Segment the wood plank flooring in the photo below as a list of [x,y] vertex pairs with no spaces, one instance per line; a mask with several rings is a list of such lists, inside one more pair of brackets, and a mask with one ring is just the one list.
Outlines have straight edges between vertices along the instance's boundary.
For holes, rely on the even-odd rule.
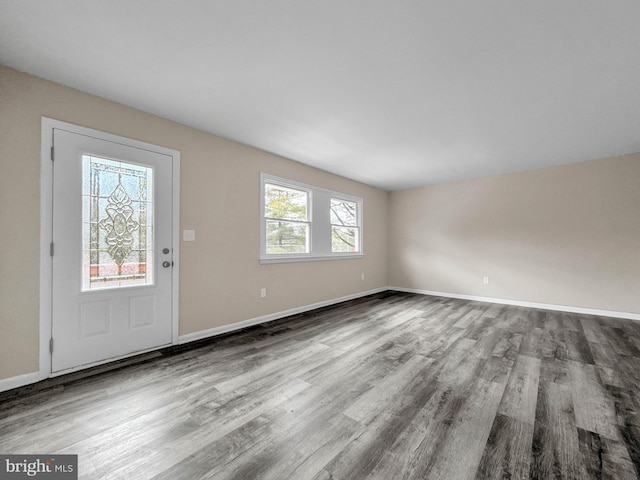
[[529,309],[393,292],[386,292],[262,325],[186,348],[169,349],[138,363],[84,378],[71,377],[0,395],[0,453],[78,453],[80,479],[279,479],[313,480],[364,479],[632,479],[640,479],[640,322]]

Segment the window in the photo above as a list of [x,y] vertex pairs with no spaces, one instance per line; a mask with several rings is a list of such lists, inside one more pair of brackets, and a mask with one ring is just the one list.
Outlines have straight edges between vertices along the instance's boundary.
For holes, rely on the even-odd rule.
[[358,207],[358,203],[336,198],[331,198],[330,202],[332,241],[332,252],[359,252],[359,247]]
[[273,176],[262,173],[261,178],[261,238],[260,261],[265,263],[362,257],[362,198],[328,190]]
[[265,204],[264,212],[266,231],[266,253],[270,255],[279,254],[306,254],[310,252],[309,192],[271,183],[265,183],[264,188],[265,196],[264,200]]

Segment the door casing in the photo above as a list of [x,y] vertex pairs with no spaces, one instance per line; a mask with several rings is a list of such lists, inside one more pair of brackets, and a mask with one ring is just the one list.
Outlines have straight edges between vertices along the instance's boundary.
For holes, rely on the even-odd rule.
[[[157,152],[173,157],[172,178],[172,236],[174,265],[172,269],[172,310],[171,314],[172,330],[172,344],[178,344],[179,322],[179,254],[180,238],[179,234],[180,222],[179,216],[180,180],[180,152],[175,150],[80,126],[42,116],[41,127],[41,166],[40,211],[41,215],[40,232],[40,320],[39,349],[39,369],[40,379],[44,379],[116,360],[111,359],[52,374],[50,344],[52,329],[52,281],[53,275],[51,249],[53,222],[53,163],[52,159],[53,129],[55,128],[112,142]],[[142,353],[137,351],[134,355]],[[125,358],[129,355],[118,358]]]

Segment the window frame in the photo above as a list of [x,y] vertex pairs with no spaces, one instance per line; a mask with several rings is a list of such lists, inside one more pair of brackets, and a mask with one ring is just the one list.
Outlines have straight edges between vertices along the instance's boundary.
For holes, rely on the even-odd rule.
[[[297,262],[363,258],[363,198],[356,196],[319,187],[261,172],[260,177],[260,239],[259,260],[260,264]],[[301,253],[269,254],[266,251],[266,230],[267,218],[265,214],[265,184],[271,184],[283,187],[307,192],[308,196],[307,214],[309,225],[309,253]],[[355,203],[357,208],[356,217],[356,227],[359,231],[357,246],[358,252],[332,252],[331,199],[335,199]]]
[[[310,188],[294,185],[290,183],[285,183],[279,179],[274,179],[261,182],[261,227],[261,258],[263,255],[267,258],[285,257],[289,258],[293,256],[305,257],[310,256],[313,249],[312,241],[313,237],[313,193]],[[287,253],[275,254],[268,254],[266,251],[266,226],[268,220],[281,220],[285,222],[304,224],[308,225],[308,239],[307,237],[308,252]],[[266,207],[265,202],[266,184],[268,184],[284,188],[303,192],[307,194],[306,217],[306,221],[286,219],[278,219],[274,217],[267,217],[265,213]]]
[[[331,253],[334,255],[345,255],[343,254],[352,255],[357,254],[361,252],[362,243],[360,239],[361,237],[361,202],[355,201],[351,198],[347,198],[344,194],[338,194],[330,196],[329,200],[330,217],[329,222],[330,233],[332,237],[331,244]],[[333,252],[333,233],[334,227],[341,228],[354,228],[357,233],[357,250],[354,252]],[[331,205],[334,200],[340,201],[342,202],[355,204],[356,208],[356,212],[355,216],[356,220],[355,225],[348,225],[333,223],[331,220]]]

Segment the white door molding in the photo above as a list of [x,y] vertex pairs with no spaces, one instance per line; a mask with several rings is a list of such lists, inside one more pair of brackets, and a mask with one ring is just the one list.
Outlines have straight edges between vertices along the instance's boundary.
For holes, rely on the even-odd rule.
[[[54,128],[111,142],[164,154],[173,157],[172,180],[172,234],[174,266],[172,270],[172,344],[178,344],[179,318],[179,250],[180,240],[179,233],[180,163],[180,152],[178,151],[60,121],[42,116],[41,131],[41,192],[40,207],[41,212],[40,233],[40,319],[39,348],[39,376],[41,380],[52,376],[50,344],[52,323],[52,280],[53,276],[51,250],[53,223],[52,201],[53,197],[53,169],[52,152]],[[85,368],[115,360],[112,358],[107,361],[99,362],[78,368]]]

